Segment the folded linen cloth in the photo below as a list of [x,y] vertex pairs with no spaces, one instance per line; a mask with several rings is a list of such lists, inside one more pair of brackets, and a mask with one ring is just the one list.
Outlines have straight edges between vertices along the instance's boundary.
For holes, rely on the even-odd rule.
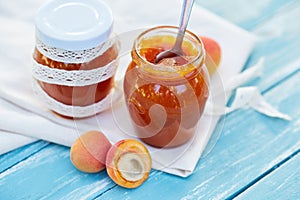
[[22,136],[22,135],[0,130],[0,154],[3,153],[13,150],[17,148],[33,142],[37,141],[37,139],[26,136]]
[[[36,140],[41,139],[63,145],[70,146],[77,137],[84,132],[94,129],[102,131],[109,139],[113,143],[121,139],[130,137],[137,138],[129,121],[128,113],[125,107],[121,89],[117,87],[114,95],[121,95],[120,101],[115,101],[110,109],[90,118],[71,120],[62,118],[49,111],[35,96],[32,89],[31,62],[31,56],[34,46],[34,27],[33,20],[36,9],[41,5],[41,1],[33,0],[25,4],[20,0],[13,0],[0,4],[0,9],[7,11],[0,14],[0,24],[5,30],[0,32],[0,67],[3,73],[0,74],[0,108],[1,112],[0,119],[0,154]],[[211,80],[212,92],[208,105],[213,106],[218,105],[218,113],[220,107],[224,109],[232,90],[237,87],[236,82],[230,83],[241,71],[255,44],[256,38],[249,33],[218,17],[196,5],[193,9],[189,26],[190,30],[200,35],[206,35],[218,41],[222,49],[222,60],[218,71]],[[120,82],[130,59],[129,53],[131,49],[133,40],[137,35],[131,33],[137,33],[142,29],[159,25],[177,25],[181,6],[181,1],[166,0],[162,1],[158,0],[146,1],[130,0],[126,1],[116,0],[107,1],[112,10],[115,18],[114,32],[120,37],[122,47],[119,67],[116,78]],[[153,168],[161,170],[179,176],[186,177],[192,173],[208,142],[221,115],[208,113],[202,117],[198,127],[196,137],[180,147],[165,149],[158,149],[147,145],[153,159]],[[248,79],[258,74],[253,73]],[[171,4],[173,9],[168,9]],[[224,85],[227,88],[225,92]],[[226,111],[220,113],[226,114]]]

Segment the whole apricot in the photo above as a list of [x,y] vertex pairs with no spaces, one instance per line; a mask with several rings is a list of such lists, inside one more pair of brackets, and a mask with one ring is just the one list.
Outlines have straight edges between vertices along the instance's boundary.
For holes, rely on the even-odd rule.
[[206,58],[205,63],[207,68],[210,75],[211,76],[213,75],[219,66],[221,61],[221,54],[222,54],[220,45],[219,44],[217,41],[211,38],[203,36],[200,36],[201,41],[202,40],[206,54]]
[[111,179],[117,184],[123,187],[128,188],[135,188],[141,185],[148,178],[151,168],[152,164],[152,160],[150,155],[146,147],[140,142],[136,140],[132,139],[126,139],[118,142],[110,148],[107,154],[106,162],[106,166],[107,172]]
[[104,134],[98,131],[90,131],[83,134],[79,137],[77,139],[72,145],[70,151],[70,158],[73,165],[79,170],[83,172],[94,173],[98,172],[104,169],[105,169],[105,167],[106,155],[111,146],[111,144]]

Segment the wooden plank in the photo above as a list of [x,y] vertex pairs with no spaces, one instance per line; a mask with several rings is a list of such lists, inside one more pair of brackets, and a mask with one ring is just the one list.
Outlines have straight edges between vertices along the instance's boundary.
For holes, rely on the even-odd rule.
[[[250,28],[245,28],[258,36],[259,40],[245,67],[246,69],[258,61],[261,57],[265,56],[266,60],[262,78],[258,79],[247,84],[248,85],[256,85],[263,91],[292,74],[300,68],[300,59],[297,59],[300,52],[299,45],[300,47],[300,41],[298,36],[300,33],[300,26],[296,26],[292,23],[289,23],[300,17],[300,1],[292,1],[275,1],[269,2],[269,5],[264,7],[260,14],[256,16],[256,18],[251,18],[241,9],[236,9],[234,14],[232,12],[233,6],[229,6],[235,4],[244,7],[240,4],[248,4],[243,6],[248,7],[249,2],[241,1],[230,1],[219,5],[217,1],[198,1],[198,4],[203,5],[211,10],[216,12],[220,9],[226,11],[227,8],[229,13],[221,15],[225,18],[229,20],[231,15],[237,16],[237,19],[244,21],[246,20],[258,21]],[[268,1],[254,1],[250,6],[260,7],[255,4],[263,4]],[[270,17],[263,17],[267,15]]]
[[234,0],[223,2],[216,0],[207,1],[197,0],[196,2],[200,5],[212,11],[216,14],[224,18],[245,29],[250,30],[258,24],[264,21],[266,21],[273,16],[278,14],[280,12],[286,12],[287,9],[292,10],[299,1],[295,0],[274,0],[268,1],[254,0],[250,2],[246,1]]
[[[248,83],[254,85],[256,85],[263,91],[285,79],[291,74],[300,69],[300,61],[299,57],[300,49],[299,50],[300,41],[298,36],[300,32],[300,26],[295,26],[291,23],[286,23],[300,17],[300,2],[296,3],[293,9],[288,10],[284,13],[265,22],[258,25],[253,31],[256,34],[261,37],[246,66],[246,68],[250,66],[263,56],[266,58],[265,66],[263,70],[263,76],[255,81]],[[266,33],[270,33],[269,35]]]
[[4,172],[7,169],[11,167],[25,159],[36,153],[47,146],[50,143],[43,141],[38,141],[31,144],[27,145],[22,148],[20,148],[2,155],[0,157],[0,173]]
[[69,159],[69,148],[57,145],[51,144],[44,148],[37,153],[24,160],[20,161],[15,165],[0,174],[0,199],[58,199],[63,197],[63,199],[78,199],[79,197],[85,199],[91,199],[96,196],[97,196],[107,189],[114,187],[114,185],[107,175],[105,171],[95,174],[83,173],[74,168]]
[[[283,165],[278,167],[274,172],[265,177],[260,181],[240,195],[235,199],[244,199],[242,200],[250,199],[248,200],[255,199],[300,199],[300,153],[294,156],[290,159]],[[300,152],[300,149],[297,151]],[[300,134],[300,132],[297,133]]]

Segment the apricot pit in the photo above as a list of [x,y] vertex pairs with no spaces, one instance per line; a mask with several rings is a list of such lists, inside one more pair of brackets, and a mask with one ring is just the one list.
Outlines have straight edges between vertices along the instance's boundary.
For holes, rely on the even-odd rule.
[[123,187],[128,188],[135,188],[141,185],[148,178],[151,168],[152,164],[152,160],[150,155],[146,147],[140,142],[136,140],[130,139],[126,139],[118,142],[110,148],[107,154],[106,161],[106,166],[107,172],[111,179],[117,184]]

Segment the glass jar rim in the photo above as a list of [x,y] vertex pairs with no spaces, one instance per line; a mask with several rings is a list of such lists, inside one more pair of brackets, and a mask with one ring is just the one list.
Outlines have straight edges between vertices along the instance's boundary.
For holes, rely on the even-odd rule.
[[[177,26],[169,26],[165,25],[167,26],[157,26],[146,30],[139,34],[137,38],[134,40],[133,51],[140,60],[145,64],[149,66],[149,65],[154,69],[163,73],[161,65],[158,65],[153,63],[149,61],[143,56],[140,54],[139,49],[139,43],[143,37],[150,33],[154,31],[160,31],[167,30],[171,33],[176,34],[175,36],[177,36],[178,28]],[[193,42],[197,44],[198,44],[199,48],[197,51],[197,55],[193,56],[193,58],[183,65],[179,65],[174,67],[172,71],[177,71],[176,69],[177,67],[181,69],[181,70],[185,67],[183,66],[188,66],[193,63],[200,59],[201,63],[204,63],[205,53],[203,42],[201,40],[196,34],[188,30],[186,30],[186,32],[184,36],[184,39],[188,38],[191,44]],[[170,68],[168,68],[169,73]]]

